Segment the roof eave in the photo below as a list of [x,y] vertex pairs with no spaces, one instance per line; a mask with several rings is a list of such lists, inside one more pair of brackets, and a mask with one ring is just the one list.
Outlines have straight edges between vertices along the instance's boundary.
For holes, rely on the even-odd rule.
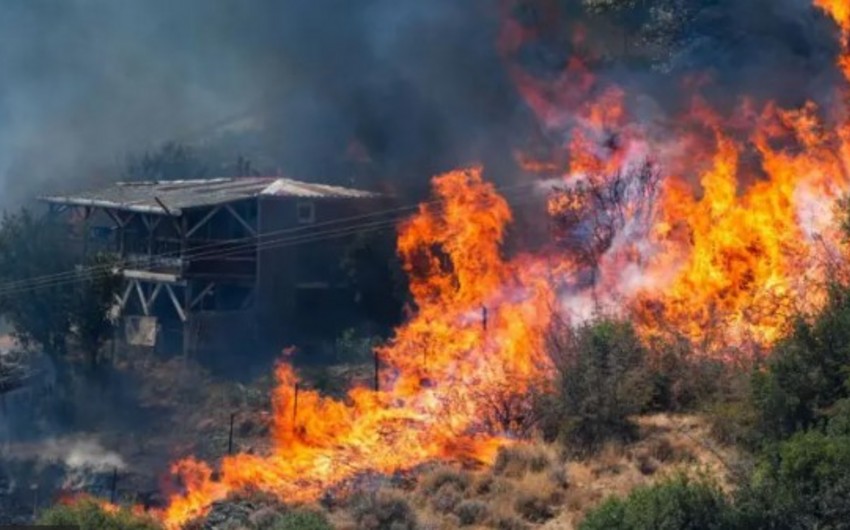
[[118,203],[112,201],[108,201],[93,199],[87,199],[75,197],[64,197],[48,196],[46,197],[38,197],[38,200],[50,203],[79,206],[87,206],[141,213],[145,213],[163,215],[170,215],[176,217],[182,216],[182,210],[178,208],[171,208],[167,211],[159,206],[133,205]]

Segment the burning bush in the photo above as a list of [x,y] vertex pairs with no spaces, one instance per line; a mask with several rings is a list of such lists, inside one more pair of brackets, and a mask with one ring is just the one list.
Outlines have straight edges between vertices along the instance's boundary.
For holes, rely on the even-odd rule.
[[652,390],[646,352],[632,326],[626,322],[605,319],[572,329],[557,323],[549,335],[549,348],[558,372],[556,393],[542,402],[545,432],[550,436],[555,435],[561,436],[571,450],[598,449],[606,440],[630,438],[634,429],[629,417],[646,409],[651,399]]

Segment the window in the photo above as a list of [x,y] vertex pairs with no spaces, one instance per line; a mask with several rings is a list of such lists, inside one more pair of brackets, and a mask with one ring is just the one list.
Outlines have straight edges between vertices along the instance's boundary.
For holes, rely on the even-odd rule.
[[310,224],[315,222],[315,206],[313,202],[299,202],[296,206],[296,210],[297,220],[298,224]]

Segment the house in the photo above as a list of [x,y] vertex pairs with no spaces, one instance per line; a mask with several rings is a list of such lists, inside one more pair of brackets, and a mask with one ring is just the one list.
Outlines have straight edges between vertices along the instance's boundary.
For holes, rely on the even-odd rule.
[[352,297],[345,289],[338,264],[347,243],[373,226],[380,226],[386,198],[372,192],[274,177],[248,177],[195,180],[115,183],[107,187],[69,195],[44,196],[39,199],[49,205],[49,216],[69,222],[83,253],[106,251],[120,255],[124,282],[116,308],[128,343],[189,352],[200,350],[242,347],[258,337],[268,344],[280,347],[298,333],[299,306],[309,305],[312,311],[326,311],[328,319]]

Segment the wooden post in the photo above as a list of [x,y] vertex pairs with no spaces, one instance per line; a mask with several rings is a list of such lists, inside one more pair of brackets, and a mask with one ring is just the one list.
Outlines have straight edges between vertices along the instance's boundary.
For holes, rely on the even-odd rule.
[[234,421],[236,414],[231,412],[230,419],[229,437],[228,444],[228,455],[232,455],[233,449],[233,435]]
[[486,333],[488,326],[488,310],[486,306],[482,306],[482,323],[483,329]]

